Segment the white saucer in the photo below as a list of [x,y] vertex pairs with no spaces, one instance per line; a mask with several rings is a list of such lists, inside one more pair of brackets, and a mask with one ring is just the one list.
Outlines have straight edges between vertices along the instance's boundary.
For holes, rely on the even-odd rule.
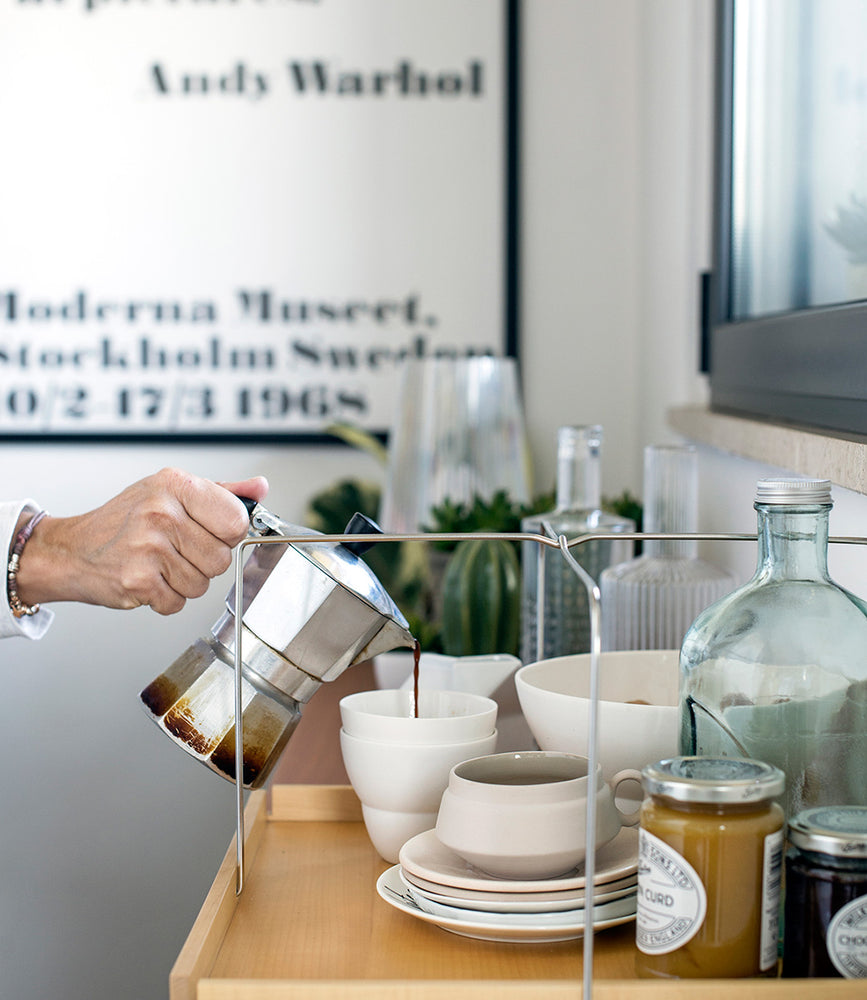
[[[483,892],[475,893],[469,890],[453,890],[419,880],[401,869],[399,873],[400,879],[411,894],[444,905],[493,913],[550,913],[583,908],[585,901],[585,890],[576,890],[565,893],[495,893]],[[637,877],[632,877],[602,886],[593,896],[594,904],[611,901],[636,893]]]
[[[454,915],[428,912],[414,899],[399,877],[399,866],[394,866],[382,873],[376,884],[378,894],[390,905],[410,915],[460,936],[496,942],[546,943],[571,940],[584,935],[583,911],[577,914],[564,913],[533,916],[529,915],[486,913],[449,908],[455,911]],[[636,897],[631,897],[594,907],[594,932],[635,920]]]
[[[464,899],[483,901],[499,900],[512,901],[524,899],[531,899],[538,902],[566,902],[570,908],[579,895],[583,898],[585,888],[554,891],[526,892],[495,892],[467,889],[429,881],[401,868],[402,876],[414,887],[448,896],[453,900]],[[632,876],[633,881],[637,883],[637,876]]]
[[[425,912],[459,921],[477,921],[504,927],[538,927],[555,928],[563,926],[573,927],[585,923],[584,907],[562,911],[537,913],[488,911],[469,911],[463,908],[432,901],[410,889],[409,893],[415,903]],[[616,900],[594,906],[594,920],[635,915],[637,903],[637,889],[633,889],[631,893]]]
[[[401,847],[398,860],[406,873],[440,886],[478,891],[520,893],[532,893],[584,889],[586,885],[583,865],[562,876],[540,880],[516,880],[499,878],[479,870],[440,842],[434,830],[428,830],[410,839]],[[623,827],[614,839],[597,850],[594,881],[596,886],[635,874],[637,870],[638,846],[638,827]]]

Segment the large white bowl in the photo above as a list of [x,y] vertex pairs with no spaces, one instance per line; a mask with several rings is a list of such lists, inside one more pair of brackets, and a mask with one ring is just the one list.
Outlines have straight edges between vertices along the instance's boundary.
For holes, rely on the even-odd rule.
[[[646,765],[679,753],[679,714],[678,710],[679,650],[604,652],[599,656],[599,687],[597,757],[607,781],[624,768],[640,769]],[[588,755],[588,722],[590,683],[590,654],[578,654],[539,661],[525,666],[514,675],[518,697],[529,728],[541,749]],[[642,700],[648,704],[629,703]]]

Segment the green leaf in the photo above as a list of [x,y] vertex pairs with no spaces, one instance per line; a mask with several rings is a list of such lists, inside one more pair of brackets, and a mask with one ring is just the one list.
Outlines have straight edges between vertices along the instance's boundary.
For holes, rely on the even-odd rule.
[[341,422],[335,422],[325,428],[325,432],[339,438],[348,444],[371,455],[383,466],[387,465],[388,454],[385,445],[375,436],[352,424]]

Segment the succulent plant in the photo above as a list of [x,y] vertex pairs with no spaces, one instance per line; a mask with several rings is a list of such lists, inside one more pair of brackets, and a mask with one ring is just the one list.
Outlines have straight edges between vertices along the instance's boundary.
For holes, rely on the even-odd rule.
[[441,632],[443,650],[446,654],[459,656],[498,653],[516,654],[519,646],[521,580],[519,563],[513,543],[503,540],[467,539],[459,543],[450,558],[444,575]]
[[[444,542],[432,538],[430,545],[419,542],[390,543],[374,546],[364,557],[406,617],[423,650],[458,655],[493,653],[518,653],[521,588],[520,543],[504,540],[485,541],[471,538],[458,542]],[[513,501],[504,489],[487,498],[476,496],[470,504],[446,500],[432,510],[426,530],[434,533],[519,532],[523,517],[553,508],[554,493],[541,494],[528,503]],[[345,479],[310,499],[307,525],[326,533],[340,533],[355,510],[377,519],[381,490],[377,484]],[[387,451],[376,436],[347,424],[333,424],[327,431],[355,448],[366,451],[381,464],[385,464]],[[641,525],[641,503],[626,491],[614,499],[603,498],[603,508],[631,517]]]

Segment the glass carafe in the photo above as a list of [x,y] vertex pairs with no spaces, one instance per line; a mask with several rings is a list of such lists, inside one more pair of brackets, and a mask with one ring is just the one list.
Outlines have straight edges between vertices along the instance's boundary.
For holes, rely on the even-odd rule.
[[773,479],[758,482],[755,505],[758,519],[758,566],[753,579],[703,612],[686,635],[681,652],[681,744],[683,753],[751,757],[780,767],[787,776],[785,807],[788,816],[815,805],[867,804],[867,605],[831,581],[827,566],[828,522],[832,501],[829,481],[823,480]]
[[[688,629],[699,613],[731,590],[736,582],[730,573],[700,558],[697,540],[646,539],[641,556],[603,571],[600,582],[602,601],[602,650],[679,649]],[[696,533],[698,519],[698,482],[696,452],[692,446],[650,445],[644,450],[644,511],[643,530],[650,533]]]
[[[601,462],[602,428],[598,426],[565,426],[558,429],[556,498],[554,510],[524,518],[521,527],[524,532],[573,538],[586,534],[611,533],[612,539],[591,541],[570,549],[573,555],[596,582],[605,567],[630,558],[633,551],[632,540],[616,538],[617,533],[635,531],[634,521],[601,510]],[[589,651],[590,646],[589,608],[585,587],[560,552],[548,550],[545,560],[545,609],[543,654],[545,658]],[[537,543],[524,541],[522,555],[521,657],[525,664],[537,659]]]

